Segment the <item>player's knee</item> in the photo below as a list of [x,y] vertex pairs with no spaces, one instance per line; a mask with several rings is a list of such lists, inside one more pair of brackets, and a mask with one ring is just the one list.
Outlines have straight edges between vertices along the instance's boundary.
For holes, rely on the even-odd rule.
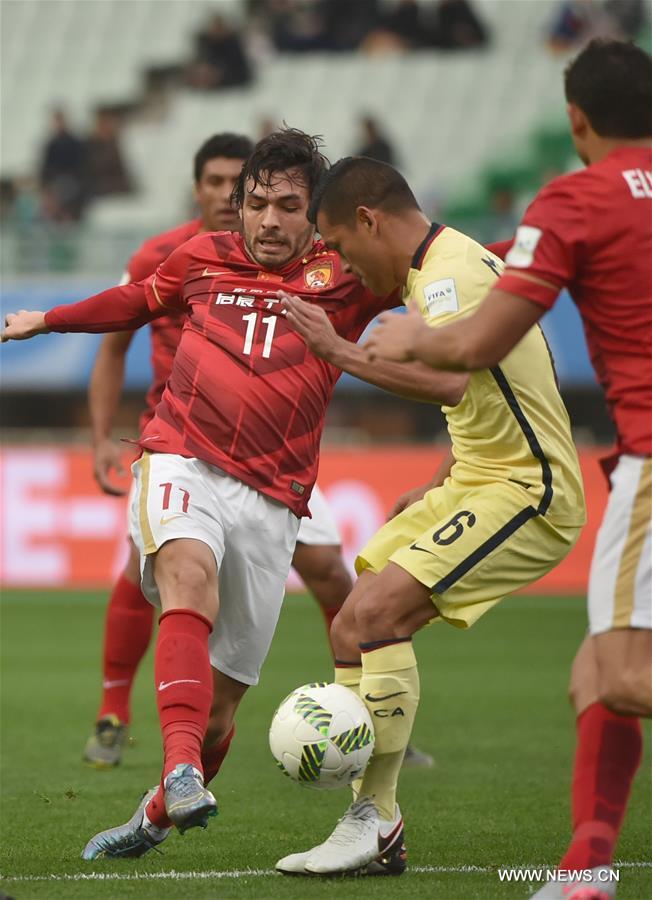
[[599,697],[600,701],[613,712],[620,715],[637,715],[652,716],[652,688],[640,674],[630,669],[623,672],[612,673],[607,677],[601,679]]
[[330,637],[333,648],[337,656],[343,658],[347,659],[351,657],[351,653],[356,653],[359,640],[357,636],[355,616],[352,610],[342,607],[331,623],[330,632]]
[[355,616],[356,628],[361,643],[393,637],[401,636],[402,616],[398,607],[390,598],[375,591],[370,591],[357,602],[355,609]]

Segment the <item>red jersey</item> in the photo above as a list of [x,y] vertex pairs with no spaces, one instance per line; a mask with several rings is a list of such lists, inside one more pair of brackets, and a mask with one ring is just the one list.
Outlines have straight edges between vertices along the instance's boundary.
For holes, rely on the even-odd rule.
[[[591,359],[597,376],[605,392],[618,435],[619,452],[637,455],[652,455],[652,149],[636,147],[620,147],[609,154],[605,159],[578,172],[556,178],[541,190],[527,210],[506,259],[507,270],[495,287],[526,298],[546,308],[552,307],[561,288],[567,287],[581,314]],[[551,288],[520,277],[522,270],[550,284]]]
[[[153,416],[169,375],[183,325],[183,318],[179,314],[155,319],[150,323],[151,335],[151,362],[153,373],[153,380],[146,397],[146,407],[140,418],[140,428],[141,432]],[[157,267],[167,258],[174,249],[200,232],[202,225],[201,219],[195,219],[146,240],[128,262],[123,283],[142,281],[155,272]]]
[[199,458],[289,507],[297,515],[308,515],[308,502],[318,469],[319,447],[325,412],[341,370],[312,355],[302,338],[288,326],[276,293],[281,288],[323,308],[340,336],[355,342],[369,322],[381,311],[400,304],[397,296],[375,298],[355,276],[342,270],[339,254],[327,250],[322,242],[315,242],[307,254],[272,272],[263,269],[247,255],[241,235],[229,232],[201,233],[173,251],[150,279],[110,289],[78,303],[56,307],[44,315],[48,329],[61,332],[105,332],[137,327],[169,312],[187,312],[170,375],[154,417],[146,427],[139,442],[144,449]]

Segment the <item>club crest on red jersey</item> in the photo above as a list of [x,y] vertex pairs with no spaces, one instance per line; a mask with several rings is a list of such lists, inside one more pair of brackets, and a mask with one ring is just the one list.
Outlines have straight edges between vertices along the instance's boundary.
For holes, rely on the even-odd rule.
[[331,283],[334,273],[334,269],[332,260],[328,259],[326,260],[317,261],[304,269],[304,283],[307,288],[318,290],[325,288]]

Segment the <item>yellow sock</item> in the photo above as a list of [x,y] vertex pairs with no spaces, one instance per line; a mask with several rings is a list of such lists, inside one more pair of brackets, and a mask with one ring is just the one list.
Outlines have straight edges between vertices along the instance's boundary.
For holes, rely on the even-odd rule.
[[[340,684],[349,688],[359,695],[359,690],[360,680],[362,676],[362,666],[336,666],[335,667],[334,683]],[[357,800],[360,793],[360,788],[363,780],[359,778],[352,782],[353,801]]]
[[375,740],[374,753],[367,767],[357,793],[361,796],[369,796],[373,798],[381,818],[390,821],[394,819],[398,778],[405,750],[409,740],[419,701],[419,680],[416,660],[411,641],[402,641],[364,652],[362,656],[362,675],[359,687],[360,695],[370,711],[375,730]]

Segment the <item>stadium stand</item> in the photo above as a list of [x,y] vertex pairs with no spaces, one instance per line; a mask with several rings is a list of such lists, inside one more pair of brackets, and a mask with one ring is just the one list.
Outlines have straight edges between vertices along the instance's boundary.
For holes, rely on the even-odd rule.
[[[233,129],[255,134],[262,118],[270,116],[324,135],[333,158],[351,151],[356,138],[355,125],[361,111],[378,116],[398,149],[406,175],[426,199],[477,192],[479,183],[472,178],[487,158],[509,158],[510,169],[526,136],[559,104],[559,73],[564,60],[546,52],[543,37],[554,5],[553,0],[520,3],[480,0],[476,5],[493,33],[490,49],[449,54],[424,51],[369,57],[360,53],[277,55],[257,60],[254,86],[204,94],[177,87],[169,96],[163,115],[131,115],[123,135],[126,155],[138,178],[141,193],[133,197],[109,198],[93,205],[90,224],[102,229],[145,230],[171,224],[188,211],[187,160],[198,143],[212,130]],[[107,0],[92,4],[79,0],[16,0],[3,4],[2,174],[14,177],[33,171],[48,110],[62,102],[74,120],[84,123],[99,104],[136,108],[141,100],[147,67],[181,64],[188,56],[193,35],[215,5],[201,0],[191,3],[169,0],[163,6],[143,0]],[[236,0],[220,6],[237,21],[242,21],[245,3]]]

